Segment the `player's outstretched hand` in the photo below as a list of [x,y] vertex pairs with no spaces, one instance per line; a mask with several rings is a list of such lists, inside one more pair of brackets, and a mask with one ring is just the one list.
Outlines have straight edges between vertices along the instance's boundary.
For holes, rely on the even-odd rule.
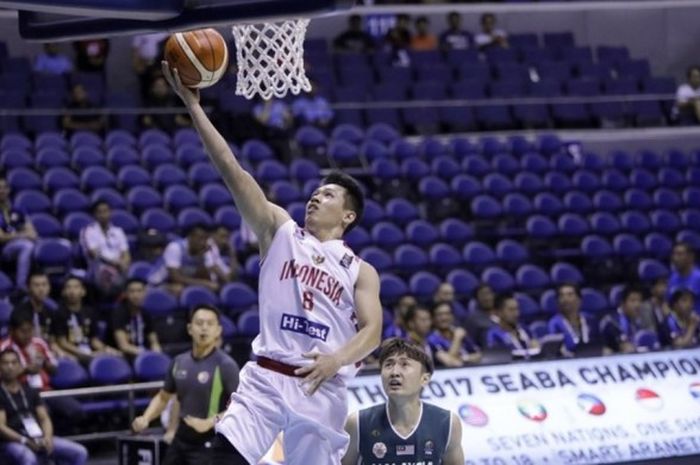
[[180,97],[184,104],[188,107],[199,102],[200,98],[199,90],[189,88],[182,84],[179,74],[177,69],[171,69],[167,61],[163,60],[161,63],[163,75],[176,94]]
[[331,354],[321,354],[316,352],[304,353],[303,357],[315,360],[309,365],[295,370],[296,375],[304,376],[304,382],[307,386],[306,391],[307,395],[313,395],[323,382],[335,376],[342,366],[342,365],[335,355]]
[[133,420],[132,425],[132,429],[135,433],[139,433],[148,428],[149,424],[148,420],[143,416],[138,416]]

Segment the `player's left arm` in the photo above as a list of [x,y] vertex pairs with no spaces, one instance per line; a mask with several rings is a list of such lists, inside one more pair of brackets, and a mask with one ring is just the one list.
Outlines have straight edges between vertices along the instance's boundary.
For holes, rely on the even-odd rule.
[[380,344],[382,325],[382,309],[379,297],[379,278],[375,268],[363,261],[360,266],[359,276],[355,287],[354,296],[359,331],[342,347],[333,354],[305,353],[304,357],[314,359],[314,363],[296,370],[296,375],[305,375],[305,381],[308,385],[308,395],[313,394],[324,381],[334,376],[343,366],[353,364],[362,360],[374,350]]
[[449,440],[442,461],[443,465],[464,465],[465,461],[464,454],[462,447],[462,431],[461,420],[453,413],[451,413],[451,431]]

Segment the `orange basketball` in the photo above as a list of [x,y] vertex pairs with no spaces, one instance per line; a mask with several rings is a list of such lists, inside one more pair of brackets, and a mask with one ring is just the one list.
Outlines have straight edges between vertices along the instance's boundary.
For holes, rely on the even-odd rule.
[[221,78],[227,69],[228,61],[228,52],[225,40],[215,29],[209,28],[172,34],[168,39],[165,45],[165,57],[171,68],[176,68],[184,85],[194,88],[205,88],[213,85]]

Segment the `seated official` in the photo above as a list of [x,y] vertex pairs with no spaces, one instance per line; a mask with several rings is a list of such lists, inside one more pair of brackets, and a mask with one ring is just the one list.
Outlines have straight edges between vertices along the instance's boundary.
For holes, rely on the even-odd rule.
[[505,348],[513,351],[518,350],[535,349],[539,348],[539,342],[535,339],[531,338],[529,334],[526,330],[518,321],[520,313],[518,301],[512,294],[503,294],[496,297],[494,305],[500,323],[490,328],[487,334],[487,346],[490,348]]
[[466,364],[473,363],[477,363],[481,358],[481,353],[478,347],[474,343],[465,329],[454,325],[455,317],[450,303],[443,302],[435,306],[432,311],[434,331],[428,337],[428,342],[435,355],[436,362],[440,365],[450,367],[460,367]]
[[696,346],[700,338],[700,316],[694,312],[695,296],[690,290],[684,289],[673,292],[670,302],[671,312],[666,319],[666,325],[668,333],[674,348],[686,348]]
[[615,314],[606,316],[600,323],[600,330],[605,346],[605,353],[632,353],[638,351],[635,342],[635,337],[638,331],[645,328],[641,319],[640,309],[643,301],[643,294],[640,288],[627,286],[623,291],[621,304],[618,308]]

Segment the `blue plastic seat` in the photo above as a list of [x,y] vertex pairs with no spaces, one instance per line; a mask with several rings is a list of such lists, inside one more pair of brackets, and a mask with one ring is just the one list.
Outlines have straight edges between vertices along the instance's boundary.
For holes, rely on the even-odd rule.
[[163,205],[163,200],[161,195],[156,190],[149,186],[143,185],[144,186],[139,185],[132,188],[127,192],[126,198],[131,210],[137,214],[138,214],[148,209],[160,207]]
[[399,277],[390,273],[382,273],[380,276],[380,297],[382,301],[390,304],[398,300],[399,298],[408,293],[408,287],[405,281]]
[[544,180],[544,186],[550,191],[555,194],[560,195],[564,194],[572,189],[572,182],[566,174],[556,171],[550,171],[545,175]]
[[113,173],[101,166],[93,166],[84,170],[81,175],[81,189],[89,191],[92,191],[99,188],[111,187],[113,188],[117,186],[117,180]]
[[171,359],[168,355],[158,352],[145,351],[140,353],[134,360],[134,372],[137,380],[143,382],[160,381],[164,379],[168,369],[171,364]]
[[678,215],[674,212],[667,210],[655,210],[650,213],[650,218],[653,228],[658,231],[670,234],[674,233],[681,229],[681,223]]
[[534,173],[541,174],[548,171],[549,167],[547,160],[538,153],[525,153],[521,159],[520,164],[523,171]]
[[52,239],[42,239],[38,240],[34,249],[34,263],[40,268],[52,273],[59,274],[64,273],[70,269],[72,261],[72,249],[69,241],[61,238],[56,238]]
[[441,283],[441,280],[435,275],[429,272],[423,271],[419,271],[409,278],[409,289],[412,295],[419,299],[424,300],[431,298]]
[[554,216],[558,215],[563,211],[564,207],[560,199],[552,193],[547,192],[543,192],[536,195],[533,201],[533,208],[536,213],[547,216]]
[[638,257],[644,253],[644,248],[641,242],[633,235],[624,233],[626,234],[618,234],[613,241],[613,248],[616,254],[625,257]]
[[390,254],[378,247],[371,246],[363,248],[359,254],[360,258],[370,264],[379,272],[389,271],[394,265],[394,260]]
[[603,237],[595,235],[588,235],[583,238],[581,245],[581,251],[584,256],[594,258],[606,258],[613,254],[613,250],[612,245]]
[[253,309],[242,312],[238,318],[236,326],[240,335],[250,337],[254,336],[258,334],[260,330],[260,317],[257,309]]
[[435,158],[431,163],[431,170],[433,174],[447,180],[450,180],[460,172],[460,165],[453,157],[445,155]]
[[162,145],[149,145],[142,148],[141,155],[144,164],[149,170],[153,170],[158,166],[165,164],[171,164],[175,162],[175,158],[174,155],[169,147]]
[[[646,191],[636,188],[626,190],[624,196],[625,205],[630,208],[641,210],[649,210],[654,206],[653,201],[651,197]],[[698,200],[700,200],[700,196],[698,196]]]
[[393,255],[393,262],[397,269],[403,273],[417,271],[426,268],[429,260],[428,255],[420,248],[411,244],[402,244],[397,247]]
[[99,188],[92,192],[90,198],[90,202],[92,206],[97,200],[106,202],[113,209],[122,209],[126,208],[127,204],[125,199],[123,195],[118,191],[112,188]]
[[585,214],[591,212],[593,209],[593,204],[590,198],[585,193],[578,191],[569,191],[564,196],[563,202],[565,209],[578,214]]
[[114,355],[99,355],[91,360],[89,367],[89,372],[92,383],[103,386],[122,384],[128,382],[132,376],[132,371],[127,361],[122,357]]
[[620,223],[624,231],[636,235],[643,235],[650,231],[651,227],[651,224],[647,215],[640,211],[634,210],[626,211],[620,214]]
[[681,197],[673,190],[666,188],[657,188],[653,194],[653,198],[654,206],[661,209],[676,210],[680,208],[683,203]]
[[583,273],[576,267],[568,263],[558,262],[553,265],[550,271],[551,280],[553,284],[558,285],[566,283],[573,283],[579,285],[584,281]]
[[163,196],[164,204],[166,208],[176,213],[186,208],[198,206],[198,199],[196,194],[188,187],[181,185],[172,185],[166,189]]
[[644,241],[644,246],[646,251],[649,255],[657,257],[660,259],[664,259],[670,256],[673,246],[673,241],[666,235],[660,233],[652,232],[645,236]]
[[407,200],[402,198],[395,198],[388,201],[385,206],[385,210],[387,215],[387,219],[394,222],[400,226],[404,226],[419,217],[419,212],[415,205]]
[[681,222],[683,227],[694,230],[700,231],[700,210],[696,209],[688,209],[680,211],[681,217]]
[[[177,165],[183,168],[188,168],[197,163],[205,163],[209,160],[207,155],[199,143],[186,142],[177,145],[175,149],[175,158]],[[235,150],[233,150],[235,155],[236,154]]]
[[525,264],[520,266],[516,272],[516,282],[518,289],[525,291],[529,291],[543,289],[550,285],[550,279],[547,273],[539,266],[531,264]]
[[175,297],[166,290],[152,287],[148,289],[143,302],[143,310],[153,317],[163,317],[172,316],[178,309],[178,303]]
[[532,173],[526,172],[520,172],[514,179],[514,186],[516,190],[524,194],[531,195],[538,193],[544,190],[544,185],[542,179],[537,175]]
[[155,229],[162,233],[171,233],[176,227],[176,222],[171,214],[160,208],[150,208],[141,215],[140,222],[142,228],[147,229]]
[[502,264],[510,266],[522,264],[530,259],[530,256],[528,251],[522,244],[511,239],[503,239],[497,243],[496,250],[496,254],[498,261]]
[[492,169],[490,164],[480,155],[467,156],[469,157],[464,158],[461,164],[462,166],[462,170],[464,173],[472,176],[481,177],[491,172]]
[[434,176],[429,176],[422,179],[418,182],[418,191],[422,198],[431,201],[437,201],[449,197],[450,188],[446,182]]
[[31,222],[37,232],[38,236],[44,238],[62,237],[63,230],[60,224],[54,216],[47,213],[35,213],[30,216]]
[[685,206],[690,207],[694,207],[700,204],[700,188],[696,187],[689,187],[684,189],[682,194],[684,203]]
[[363,217],[361,221],[362,225],[369,228],[381,221],[385,218],[386,214],[383,207],[375,201],[371,199],[366,199],[365,204],[365,209]]
[[27,151],[16,149],[5,149],[0,152],[0,166],[3,166],[7,170],[11,170],[17,168],[26,168],[31,169],[34,164],[34,161],[31,155]]
[[631,171],[630,178],[630,182],[632,187],[638,188],[644,190],[651,190],[657,187],[657,179],[652,173],[645,169],[641,168],[637,168]]
[[153,269],[153,264],[143,261],[136,261],[131,263],[127,275],[130,278],[137,278],[142,280],[147,281],[149,276]]
[[481,242],[470,242],[465,245],[462,252],[465,264],[469,266],[481,267],[489,265],[496,261],[496,255],[492,248]]
[[49,169],[44,173],[43,180],[44,190],[50,193],[56,192],[58,190],[66,188],[78,188],[80,184],[80,180],[74,172],[68,168],[64,167],[54,167]]
[[593,204],[595,208],[599,211],[617,211],[623,208],[623,204],[622,200],[619,195],[618,195],[613,192],[605,190],[602,190],[595,193],[593,197]]
[[349,245],[351,249],[355,250],[359,250],[371,244],[371,237],[365,228],[358,225],[344,235],[345,242]]
[[536,239],[549,239],[557,233],[556,225],[548,217],[541,215],[533,215],[526,221],[526,228],[528,235]]
[[36,169],[43,170],[47,168],[60,167],[68,167],[70,164],[70,158],[68,154],[65,150],[51,147],[47,147],[38,150],[35,156]]
[[202,225],[211,226],[213,225],[213,221],[210,215],[204,211],[196,207],[188,207],[179,212],[177,216],[177,226],[179,230],[183,232],[188,230],[192,226],[197,224]]
[[623,173],[616,169],[608,169],[603,172],[601,179],[603,187],[612,191],[619,192],[626,190],[629,186],[629,180]]
[[509,193],[503,198],[502,205],[504,215],[508,217],[525,217],[531,214],[533,210],[533,206],[528,197],[520,193]]
[[595,234],[599,234],[604,236],[617,234],[621,228],[619,221],[614,215],[608,212],[596,212],[588,219],[591,227],[591,232]]
[[586,193],[591,193],[598,190],[600,186],[600,181],[597,175],[591,171],[585,170],[578,170],[573,174],[572,179],[572,185],[574,189],[582,191]]
[[459,251],[451,245],[442,243],[439,243],[432,246],[429,251],[429,261],[432,266],[439,269],[450,270],[462,264],[462,257]]
[[588,223],[584,218],[577,214],[571,213],[566,213],[561,215],[558,221],[558,226],[559,232],[562,236],[573,237],[580,237],[586,235],[589,231],[589,227]]
[[180,308],[191,310],[200,305],[219,306],[219,297],[215,293],[208,289],[201,286],[187,286],[180,295],[179,300],[179,304]]
[[371,234],[373,241],[376,245],[382,247],[393,248],[401,244],[406,240],[403,231],[399,227],[394,224],[386,222],[379,222],[372,227]]
[[219,298],[222,307],[230,313],[235,314],[248,310],[254,307],[258,304],[258,299],[257,292],[247,284],[240,282],[233,282],[225,285],[220,291]]
[[63,218],[63,232],[67,238],[74,240],[78,238],[82,229],[86,226],[94,221],[93,217],[84,212],[70,212]]
[[446,278],[446,282],[450,283],[454,287],[456,295],[464,297],[471,296],[476,288],[479,284],[479,280],[469,271],[461,269],[456,269],[449,272]]
[[505,175],[498,173],[490,173],[483,178],[483,186],[486,193],[500,198],[511,192],[514,188],[512,182]]
[[585,288],[581,290],[581,300],[582,302],[581,307],[583,312],[594,314],[601,314],[609,310],[608,300],[600,291],[590,288]]
[[503,268],[497,267],[489,267],[482,272],[481,277],[482,281],[489,285],[496,293],[510,292],[515,286],[515,280],[511,274]]
[[500,203],[494,198],[488,195],[477,195],[471,202],[471,209],[472,213],[476,218],[485,219],[493,219],[502,215],[502,209]]
[[680,188],[685,187],[686,183],[683,173],[677,169],[668,167],[663,167],[658,172],[658,180],[660,185],[669,188],[673,188],[677,189]]
[[89,383],[89,376],[85,368],[76,361],[68,358],[60,358],[58,362],[55,372],[51,377],[51,386],[55,389],[68,389],[84,387]]
[[111,213],[111,220],[113,224],[123,229],[127,235],[132,235],[137,233],[140,228],[140,225],[137,219],[130,213],[126,211],[122,210],[113,210]]
[[12,192],[18,193],[20,191],[29,189],[38,190],[42,188],[42,183],[41,179],[35,171],[28,168],[17,167],[11,170],[7,174],[7,180]]
[[53,195],[51,203],[54,211],[58,216],[62,216],[69,212],[78,211],[86,211],[89,209],[90,203],[87,197],[82,192],[75,189],[60,189]]
[[456,245],[461,245],[474,237],[474,232],[471,226],[458,219],[453,218],[449,218],[442,221],[439,226],[440,236],[442,241]]

